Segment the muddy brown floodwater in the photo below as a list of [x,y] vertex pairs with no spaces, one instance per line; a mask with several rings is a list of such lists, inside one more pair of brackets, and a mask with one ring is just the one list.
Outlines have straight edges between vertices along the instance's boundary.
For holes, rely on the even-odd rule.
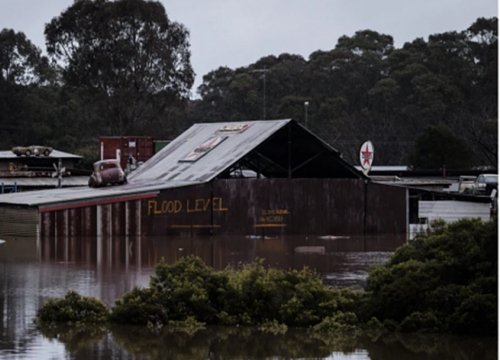
[[264,258],[267,265],[286,269],[307,266],[319,272],[328,284],[364,288],[369,266],[386,262],[394,250],[404,242],[403,238],[389,237],[354,238],[326,236],[278,238],[248,237],[222,237],[174,238],[170,237],[68,238],[33,239],[29,238],[5,238],[0,247],[0,359],[134,359],[224,359],[228,358],[271,359],[309,358],[338,359],[496,359],[496,339],[464,338],[441,336],[393,336],[375,339],[363,338],[349,338],[321,339],[304,329],[291,329],[284,335],[270,335],[246,328],[210,328],[194,335],[163,333],[153,335],[141,329],[120,327],[86,329],[62,328],[39,331],[33,323],[38,308],[50,297],[62,297],[70,288],[84,295],[94,296],[111,305],[115,300],[135,286],[146,286],[156,263],[162,259],[167,262],[174,262],[181,257],[190,254],[197,255],[209,265],[217,269],[249,262],[257,258]]

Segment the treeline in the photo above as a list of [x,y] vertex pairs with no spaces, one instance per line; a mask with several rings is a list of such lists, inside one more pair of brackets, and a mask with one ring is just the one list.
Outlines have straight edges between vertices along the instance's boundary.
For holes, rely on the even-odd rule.
[[391,36],[368,30],[358,31],[353,36],[341,36],[332,50],[312,52],[308,59],[293,54],[269,55],[243,68],[232,69],[221,67],[205,75],[196,99],[190,99],[194,76],[190,61],[189,32],[184,26],[169,19],[163,6],[159,2],[139,0],[85,0],[76,2],[45,25],[47,57],[22,34],[5,28],[0,33],[0,148],[37,143],[93,157],[97,152],[97,137],[101,135],[149,135],[170,140],[194,122],[260,119],[293,118],[307,126],[343,153],[347,160],[355,163],[360,144],[369,138],[376,146],[376,164],[408,164],[420,168],[464,168],[497,164],[497,97],[498,31],[497,18],[478,18],[467,30],[431,35],[427,41],[420,38],[396,48]]
[[158,264],[150,279],[149,287],[133,289],[116,302],[110,310],[97,299],[83,297],[70,290],[63,299],[49,299],[38,311],[37,318],[41,327],[57,323],[90,323],[94,324],[113,323],[144,326],[153,331],[160,331],[165,327],[197,329],[206,325],[255,326],[266,332],[283,333],[290,327],[309,327],[318,333],[332,334],[346,332],[413,332],[452,333],[493,336],[497,334],[498,290],[497,225],[495,220],[483,224],[479,219],[459,221],[453,224],[435,223],[432,233],[420,237],[398,249],[387,264],[373,268],[370,272],[366,292],[358,292],[346,289],[334,289],[325,284],[318,275],[309,270],[282,270],[265,267],[262,260],[234,269],[214,270],[195,257],[186,257],[171,265],[164,263]]

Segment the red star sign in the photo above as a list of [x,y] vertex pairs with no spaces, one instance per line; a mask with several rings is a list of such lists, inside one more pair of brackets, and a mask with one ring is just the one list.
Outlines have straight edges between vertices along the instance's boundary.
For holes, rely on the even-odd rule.
[[373,156],[373,152],[369,150],[368,144],[366,144],[365,149],[361,151],[363,163],[361,164],[366,165],[370,165],[370,161],[372,160]]

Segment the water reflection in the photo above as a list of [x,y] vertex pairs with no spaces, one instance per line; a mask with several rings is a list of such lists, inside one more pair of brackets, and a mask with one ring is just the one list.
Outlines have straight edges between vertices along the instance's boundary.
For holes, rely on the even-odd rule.
[[188,254],[193,254],[203,259],[205,263],[217,269],[252,261],[256,258],[265,258],[268,265],[281,268],[299,268],[309,266],[325,276],[327,280],[335,284],[350,283],[354,285],[366,277],[366,270],[370,265],[380,263],[386,260],[394,249],[403,243],[404,239],[392,236],[388,237],[343,237],[339,238],[317,237],[278,237],[274,238],[262,237],[229,237],[197,237],[193,238],[179,237],[116,237],[43,239],[38,242],[38,252],[35,256],[46,262],[59,262],[95,265],[98,269],[119,270],[127,271],[130,267],[143,268],[151,268],[162,259],[171,263]]
[[255,359],[333,358],[338,359],[400,359],[404,360],[417,359],[459,359],[463,360],[482,359],[496,359],[495,339],[475,339],[445,336],[419,335],[394,335],[374,338],[350,336],[342,336],[326,337],[318,336],[305,329],[292,329],[283,335],[266,334],[252,328],[228,328],[212,327],[192,334],[164,331],[159,334],[152,334],[142,328],[126,327],[112,327],[108,330],[100,329],[89,329],[60,327],[41,331],[43,335],[64,345],[65,349],[75,359],[104,358],[187,359],[232,359],[236,358]]

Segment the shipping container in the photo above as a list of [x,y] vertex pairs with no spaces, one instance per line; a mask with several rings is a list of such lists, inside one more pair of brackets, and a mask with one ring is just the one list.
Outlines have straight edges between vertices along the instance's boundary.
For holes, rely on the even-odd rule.
[[99,138],[100,146],[100,159],[108,159],[120,157],[120,162],[123,169],[126,169],[130,158],[134,163],[139,162],[144,162],[151,158],[154,154],[153,138],[148,136],[104,136]]

